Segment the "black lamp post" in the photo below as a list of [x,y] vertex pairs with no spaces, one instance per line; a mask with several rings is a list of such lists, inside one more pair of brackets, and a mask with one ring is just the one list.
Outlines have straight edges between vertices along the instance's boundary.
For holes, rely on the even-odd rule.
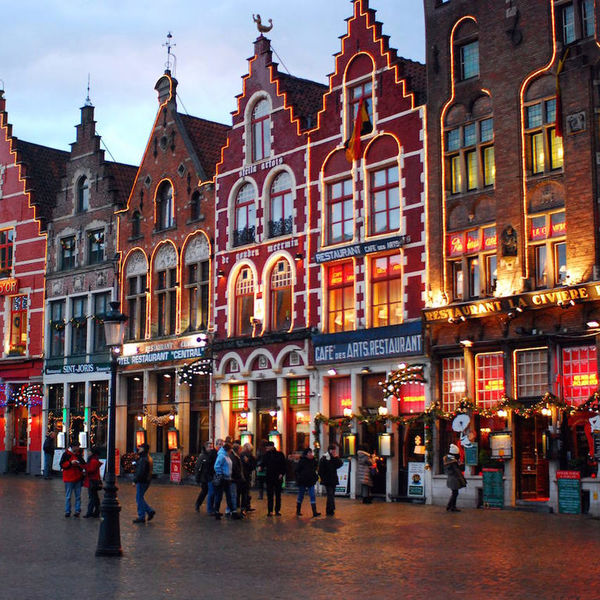
[[111,360],[111,379],[108,412],[108,432],[107,457],[105,474],[104,497],[101,504],[102,520],[100,524],[98,543],[95,556],[122,556],[122,551],[120,537],[120,528],[119,515],[121,508],[118,501],[115,471],[115,433],[116,411],[115,403],[116,393],[117,358],[121,351],[127,317],[120,312],[118,302],[111,302],[109,311],[104,318],[104,327],[106,343],[110,350]]

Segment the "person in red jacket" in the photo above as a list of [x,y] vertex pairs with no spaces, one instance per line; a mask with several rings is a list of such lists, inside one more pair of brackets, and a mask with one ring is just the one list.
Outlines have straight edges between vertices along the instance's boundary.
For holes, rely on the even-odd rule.
[[63,481],[65,484],[65,517],[70,517],[71,513],[71,497],[74,492],[75,496],[75,511],[74,516],[79,517],[81,510],[81,491],[83,476],[83,469],[85,464],[78,441],[73,441],[69,449],[64,452],[60,460],[63,476]]
[[102,483],[100,473],[101,462],[100,462],[97,449],[93,447],[90,451],[91,453],[85,465],[85,477],[83,486],[88,488],[88,503],[87,512],[83,518],[98,518],[100,515],[100,502],[98,492],[102,487]]

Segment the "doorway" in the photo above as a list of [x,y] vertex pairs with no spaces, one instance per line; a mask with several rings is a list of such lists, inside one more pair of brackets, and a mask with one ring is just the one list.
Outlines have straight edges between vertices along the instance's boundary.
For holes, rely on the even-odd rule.
[[277,380],[265,380],[256,383],[256,406],[257,420],[256,418],[257,428],[256,433],[257,443],[261,440],[268,440],[269,432],[278,430],[278,426],[276,414],[278,408],[277,387]]
[[529,418],[517,416],[515,420],[516,428],[516,449],[517,489],[518,499],[525,500],[547,500],[549,496],[549,462],[547,458],[548,444],[548,417],[536,415]]
[[28,422],[28,410],[26,406],[19,406],[14,408],[13,414],[14,422],[13,449],[12,448],[13,460],[13,470],[16,472],[25,472],[27,467]]

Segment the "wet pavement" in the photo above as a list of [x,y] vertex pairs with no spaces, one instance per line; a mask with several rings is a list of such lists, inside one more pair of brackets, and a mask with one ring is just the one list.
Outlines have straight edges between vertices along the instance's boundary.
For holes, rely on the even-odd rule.
[[[0,476],[0,600],[182,599],[187,600],[227,598],[254,599],[320,598],[487,599],[600,599],[596,558],[600,551],[600,521],[588,517],[506,511],[466,509],[459,513],[447,513],[442,507],[378,502],[368,505],[347,499],[338,499],[336,517],[311,518],[305,499],[302,517],[295,517],[295,497],[284,494],[282,517],[266,517],[266,501],[253,500],[257,511],[242,521],[215,520],[193,510],[197,489],[192,486],[152,485],[146,497],[157,513],[153,522],[135,526],[135,487],[120,481],[122,558],[95,557],[99,520],[63,517],[63,484],[58,478],[50,481],[24,476]],[[318,498],[319,508],[324,512],[324,498]]]

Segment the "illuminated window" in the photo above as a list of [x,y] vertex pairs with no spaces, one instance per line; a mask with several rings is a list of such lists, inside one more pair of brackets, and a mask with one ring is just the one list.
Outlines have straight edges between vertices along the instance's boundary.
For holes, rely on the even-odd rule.
[[235,203],[235,226],[233,240],[234,246],[239,246],[255,242],[255,231],[256,227],[255,216],[255,196],[252,184],[246,184],[241,187],[236,196]]
[[188,265],[187,270],[188,279],[186,285],[188,295],[189,313],[189,328],[193,330],[206,329],[208,325],[209,297],[210,281],[210,262],[207,260]]
[[354,310],[355,305],[354,292],[354,267],[352,262],[345,262],[328,267],[327,271],[328,277],[327,302],[328,314],[328,331],[331,333],[335,332],[353,330],[355,321]]
[[175,267],[156,272],[156,284],[155,292],[158,310],[157,319],[157,334],[160,336],[175,334],[176,330],[177,302],[177,270]]
[[551,98],[525,106],[525,121],[528,171],[532,174],[540,174],[554,170],[561,169],[563,165],[563,149],[562,138],[556,136],[555,128],[556,120],[556,98]]
[[335,244],[353,239],[354,231],[353,196],[352,179],[347,179],[327,185],[327,202],[328,244]]
[[126,297],[128,308],[127,335],[127,339],[131,340],[138,339],[143,339],[145,335],[145,330],[147,303],[147,277],[144,273],[143,275],[132,276],[127,279],[127,293]]
[[50,341],[49,354],[51,358],[60,357],[64,356],[65,336],[65,328],[64,313],[65,303],[64,299],[59,301],[54,301],[50,303],[50,333],[49,337]]
[[289,404],[290,406],[309,405],[310,401],[309,388],[309,378],[301,378],[299,379],[289,379],[287,383],[288,389],[287,391]]
[[70,331],[71,335],[71,355],[82,355],[86,353],[87,339],[87,297],[81,297],[73,298],[71,302],[71,320],[70,318],[71,327]]
[[452,269],[452,275],[453,297],[454,300],[462,300],[464,293],[464,286],[463,267],[462,261],[451,261]]
[[446,190],[451,194],[457,194],[493,186],[495,182],[495,164],[493,122],[493,118],[486,118],[445,131]]
[[396,231],[400,228],[400,201],[399,178],[398,168],[395,164],[394,166],[375,171],[370,174],[370,195],[371,199],[370,210],[370,234],[374,235]]
[[479,47],[478,42],[476,39],[475,41],[465,44],[459,47],[459,60],[460,62],[459,67],[460,79],[465,80],[479,76]]
[[497,258],[496,254],[495,254],[485,256],[486,266],[485,274],[486,288],[486,293],[489,295],[493,295],[496,289],[497,283]]
[[275,265],[271,273],[271,292],[270,296],[271,322],[271,331],[285,331],[289,330],[292,320],[292,275],[290,265],[287,260],[279,260]]
[[252,325],[251,320],[254,315],[254,282],[252,273],[250,269],[246,267],[241,269],[236,281],[235,290],[235,335],[242,336],[252,334]]
[[89,185],[87,177],[83,176],[78,180],[77,185],[77,212],[83,212],[89,210]]
[[7,229],[5,230],[0,230],[0,277],[11,275],[13,263],[13,251],[14,233],[13,229]]
[[475,358],[476,382],[476,402],[479,407],[484,408],[491,408],[501,401],[505,391],[504,376],[504,356],[503,352],[496,352],[492,353],[487,353],[477,354]]
[[104,325],[104,316],[109,312],[110,293],[103,293],[95,294],[93,298],[94,307],[93,322],[93,352],[99,352],[106,348]]
[[464,359],[463,357],[449,357],[442,360],[442,406],[444,411],[449,412],[455,411],[466,394]]
[[290,175],[286,172],[281,172],[274,180],[271,186],[270,195],[270,219],[268,224],[269,232],[269,237],[276,237],[291,234],[293,225],[291,179]]
[[425,386],[423,383],[415,382],[402,384],[400,387],[400,391],[401,395],[398,399],[399,403],[399,414],[405,414],[420,413],[425,410]]
[[529,239],[532,246],[536,289],[540,289],[568,284],[567,258],[566,251],[566,228],[565,211],[534,216],[529,219]]
[[347,377],[340,377],[329,379],[329,411],[330,417],[342,417],[344,414],[344,409],[352,409],[351,379],[348,375]]
[[525,398],[542,397],[545,393],[549,391],[547,355],[547,348],[540,348],[542,349],[520,350],[515,351],[515,357],[516,363],[515,368],[516,372],[517,398]]
[[372,81],[370,80],[354,86],[349,91],[349,115],[347,136],[348,138],[352,135],[361,100],[362,100],[367,112],[370,122],[373,123],[373,110],[372,87]]
[[247,384],[231,384],[230,387],[230,394],[231,406],[232,410],[246,411],[248,408],[248,403]]
[[87,233],[88,241],[88,264],[92,265],[94,264],[98,264],[104,261],[105,255],[105,236],[103,228],[95,231],[90,231]]
[[174,226],[173,193],[173,188],[169,182],[165,181],[159,187],[156,198],[156,230],[163,230]]
[[562,349],[562,371],[563,397],[566,402],[572,405],[577,406],[588,400],[588,399],[598,388],[597,350],[595,345],[587,345]]
[[70,236],[60,240],[60,266],[61,270],[67,270],[71,269],[75,267],[75,236]]
[[251,123],[252,151],[252,158],[253,162],[265,159],[270,156],[271,148],[271,133],[270,106],[268,100],[264,99],[257,102],[252,112]]
[[376,258],[371,261],[371,322],[373,327],[378,327],[402,323],[402,256],[398,254]]

